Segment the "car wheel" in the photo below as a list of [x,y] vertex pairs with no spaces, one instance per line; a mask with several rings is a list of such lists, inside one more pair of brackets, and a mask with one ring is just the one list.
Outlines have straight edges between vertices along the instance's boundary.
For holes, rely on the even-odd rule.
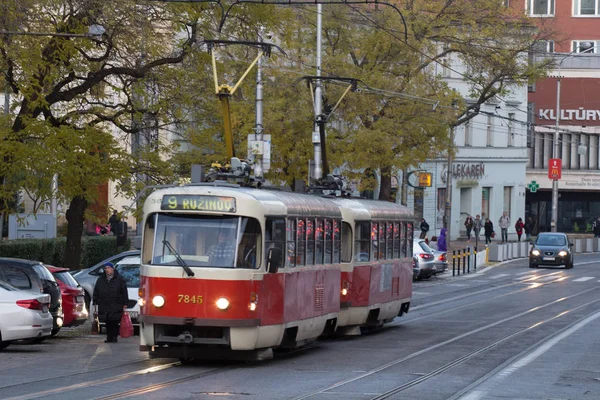
[[536,265],[532,263],[529,263],[529,268],[536,268]]
[[10,342],[4,341],[0,341],[0,350],[1,350],[9,346]]
[[567,269],[572,269],[573,267],[573,263],[568,263],[570,264],[566,264],[565,267]]
[[51,336],[53,337],[54,336],[59,332],[61,328],[53,328],[51,332]]

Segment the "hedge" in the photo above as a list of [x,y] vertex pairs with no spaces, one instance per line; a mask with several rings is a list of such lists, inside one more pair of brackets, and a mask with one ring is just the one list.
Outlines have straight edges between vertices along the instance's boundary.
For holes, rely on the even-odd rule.
[[[60,267],[64,266],[64,256],[66,244],[66,238],[62,237],[53,239],[29,239],[7,240],[0,242],[0,257],[8,257],[26,259],[39,261],[43,263]],[[80,268],[86,268],[95,264],[111,256],[130,249],[131,243],[130,239],[127,240],[124,246],[116,247],[116,239],[114,236],[99,236],[95,237],[82,237],[82,249],[80,263]]]

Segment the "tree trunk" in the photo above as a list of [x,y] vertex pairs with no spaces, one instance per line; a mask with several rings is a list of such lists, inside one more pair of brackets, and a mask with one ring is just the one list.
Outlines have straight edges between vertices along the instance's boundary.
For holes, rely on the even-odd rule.
[[81,250],[84,216],[85,211],[89,203],[82,197],[77,196],[73,198],[66,213],[66,217],[68,224],[66,245],[64,257],[64,267],[74,270],[80,269]]
[[379,195],[379,200],[390,201],[391,197],[391,167],[382,167],[381,170],[380,188]]

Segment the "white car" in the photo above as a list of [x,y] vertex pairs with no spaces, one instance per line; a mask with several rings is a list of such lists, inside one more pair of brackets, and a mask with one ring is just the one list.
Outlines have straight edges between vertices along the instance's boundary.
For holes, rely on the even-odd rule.
[[0,280],[0,350],[7,347],[11,342],[16,340],[40,338],[50,336],[53,326],[53,318],[49,310],[51,300],[49,294],[42,294],[18,289]]
[[[127,257],[118,262],[115,266],[115,270],[125,279],[127,286],[129,301],[127,310],[134,326],[139,326],[139,315],[140,307],[138,301],[139,297],[140,275],[140,266],[141,258],[138,256],[130,256],[132,257]],[[92,299],[91,306],[91,310],[93,310],[94,305]],[[91,318],[93,318],[93,313],[91,313]],[[101,327],[105,324],[101,322]]]

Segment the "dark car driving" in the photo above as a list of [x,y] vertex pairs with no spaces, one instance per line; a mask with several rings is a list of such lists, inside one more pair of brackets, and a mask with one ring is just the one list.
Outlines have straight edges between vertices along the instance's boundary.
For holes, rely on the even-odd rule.
[[48,294],[52,297],[49,310],[53,317],[54,325],[52,331],[53,336],[59,331],[63,324],[64,318],[62,307],[62,301],[60,288],[54,277],[42,263],[35,261],[13,258],[0,258],[0,279],[19,289]]
[[529,267],[532,268],[542,265],[556,266],[563,265],[568,269],[573,268],[573,254],[571,248],[573,244],[569,242],[568,236],[563,233],[545,232],[539,234],[535,241],[532,241],[533,246],[530,252],[529,259]]

